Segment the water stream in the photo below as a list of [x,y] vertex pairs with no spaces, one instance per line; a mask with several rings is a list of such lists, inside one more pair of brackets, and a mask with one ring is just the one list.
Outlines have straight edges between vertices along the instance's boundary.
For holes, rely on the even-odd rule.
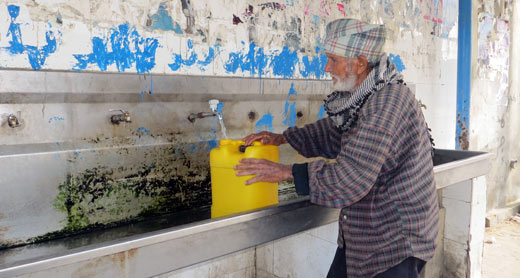
[[223,136],[223,139],[228,139],[226,132],[226,127],[225,127],[222,115],[219,113],[217,113],[219,121],[221,127],[221,131]]

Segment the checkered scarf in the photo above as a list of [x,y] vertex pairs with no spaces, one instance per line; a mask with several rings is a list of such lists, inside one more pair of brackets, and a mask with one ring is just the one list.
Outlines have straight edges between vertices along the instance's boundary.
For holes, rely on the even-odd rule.
[[336,128],[340,129],[343,132],[347,132],[357,121],[359,111],[363,105],[373,93],[380,90],[389,83],[403,83],[403,77],[397,70],[393,62],[385,54],[380,56],[379,62],[370,72],[367,77],[362,83],[354,92],[340,91],[335,91],[328,95],[325,101],[325,109],[327,113],[332,120]]
[[385,42],[386,31],[383,25],[370,24],[354,19],[338,19],[327,24],[326,33],[323,49],[326,52],[345,57],[350,58],[361,56],[365,56],[370,63],[374,63],[378,62],[381,55],[383,46]]

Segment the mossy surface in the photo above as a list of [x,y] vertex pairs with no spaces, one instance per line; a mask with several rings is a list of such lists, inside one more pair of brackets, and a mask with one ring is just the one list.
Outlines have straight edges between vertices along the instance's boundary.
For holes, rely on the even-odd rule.
[[[66,214],[62,229],[29,239],[27,243],[33,243],[90,231],[121,225],[146,219],[163,214],[210,206],[211,202],[211,191],[209,165],[206,156],[189,156],[182,150],[171,148],[159,148],[144,154],[144,163],[137,165],[130,163],[124,166],[113,167],[101,166],[90,168],[80,172],[67,174],[66,178],[58,187],[59,192],[53,204],[56,209]],[[132,153],[121,149],[119,156],[124,156]]]

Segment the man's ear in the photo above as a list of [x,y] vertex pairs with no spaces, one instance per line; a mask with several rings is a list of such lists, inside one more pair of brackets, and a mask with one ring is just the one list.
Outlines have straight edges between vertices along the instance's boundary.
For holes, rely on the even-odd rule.
[[367,71],[368,67],[368,61],[366,57],[364,56],[358,56],[355,61],[356,65],[356,74],[360,75],[366,71]]

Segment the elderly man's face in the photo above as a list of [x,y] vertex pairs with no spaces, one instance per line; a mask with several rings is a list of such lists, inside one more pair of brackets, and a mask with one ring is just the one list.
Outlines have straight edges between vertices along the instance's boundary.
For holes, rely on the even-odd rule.
[[333,90],[344,91],[350,91],[354,90],[358,82],[357,63],[355,63],[356,58],[348,58],[329,53],[326,53],[328,60],[324,70],[332,75],[333,85]]

